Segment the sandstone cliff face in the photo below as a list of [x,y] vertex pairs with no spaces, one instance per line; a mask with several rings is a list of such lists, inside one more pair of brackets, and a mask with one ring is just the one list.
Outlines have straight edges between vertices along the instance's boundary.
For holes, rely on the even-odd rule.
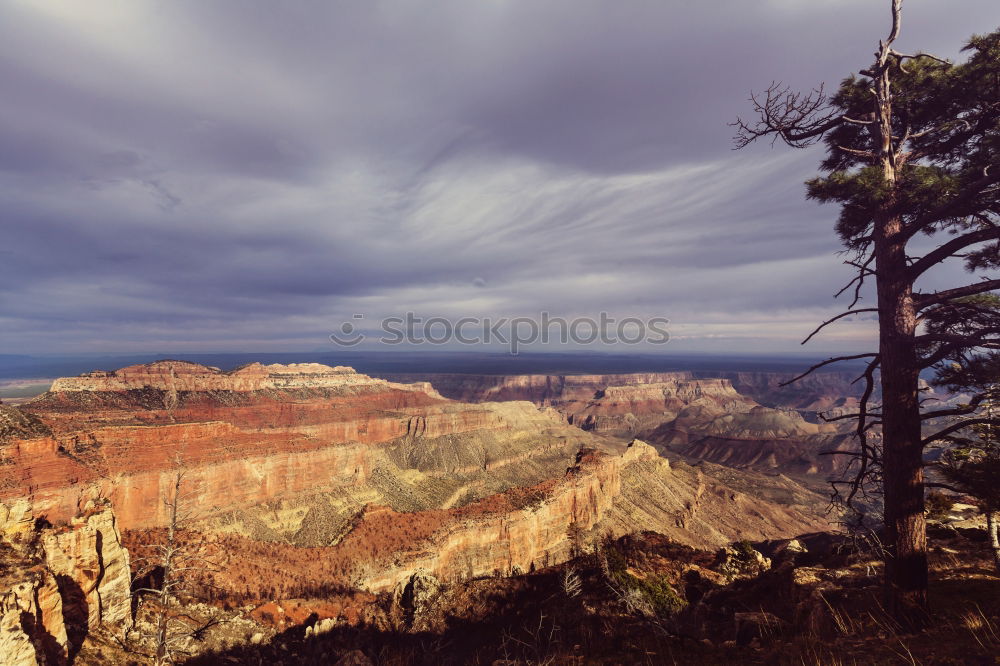
[[[465,404],[445,400],[426,384],[404,385],[358,375],[349,368],[306,364],[286,366],[253,365],[228,373],[190,363],[167,361],[57,381],[50,392],[25,407],[52,427],[49,436],[15,438],[0,446],[0,498],[29,497],[39,514],[65,521],[78,512],[81,497],[104,496],[112,499],[122,526],[131,529],[165,524],[164,494],[180,461],[186,469],[186,490],[202,517],[228,516],[228,529],[245,528],[262,537],[329,542],[321,523],[332,529],[366,502],[384,502],[402,510],[456,506],[515,485],[536,483],[571,460],[579,434],[554,413],[525,402]],[[253,508],[282,502],[281,516],[274,518]],[[325,493],[331,501],[315,500]]]
[[[622,456],[612,456],[585,449],[579,453],[576,462],[557,483],[536,488],[537,494],[527,496],[525,506],[511,506],[496,498],[440,516],[441,526],[410,547],[391,547],[361,568],[355,581],[373,592],[390,589],[419,572],[427,572],[440,580],[454,580],[499,572],[506,575],[515,570],[527,571],[531,568],[568,560],[572,546],[569,530],[589,531],[605,516],[621,492],[621,468],[641,459],[659,459],[655,449],[637,440]],[[346,550],[377,540],[379,536],[405,532],[403,525],[413,517],[383,509],[366,513],[339,547]]]
[[42,528],[36,527],[30,504],[25,499],[0,505],[0,660],[4,665],[65,664],[88,632],[99,626],[123,622],[130,613],[130,578],[128,553],[122,546],[110,506],[91,504],[85,513],[67,526]]
[[[389,590],[422,574],[446,581],[529,569],[568,560],[574,548],[588,548],[602,534],[618,535],[645,530],[657,530],[686,545],[715,549],[738,538],[763,539],[819,530],[828,526],[811,503],[825,506],[825,500],[805,491],[787,479],[780,481],[752,478],[739,490],[698,467],[666,461],[650,445],[637,440],[619,454],[583,449],[562,476],[530,487],[516,488],[458,508],[403,512],[370,504],[357,514],[336,546],[309,549],[279,544],[263,544],[233,535],[224,536],[220,550],[227,557],[215,584],[252,598],[262,593],[257,581],[267,581],[267,594],[298,596],[320,584],[335,581],[376,591]],[[759,492],[770,484],[772,492],[792,499],[790,506],[780,506]]]
[[63,619],[61,599],[55,579],[50,572],[38,567],[27,568],[13,567],[0,580],[0,659],[6,666],[34,666],[40,664],[65,664],[68,659],[68,640]]
[[561,403],[557,408],[567,416],[568,421],[585,429],[615,433],[639,434],[677,417],[680,413],[693,407],[712,410],[717,413],[738,413],[748,411],[756,404],[737,393],[726,380],[707,379],[703,380],[684,380],[644,384],[612,385],[597,391],[592,400]]
[[861,370],[820,371],[787,386],[780,386],[798,374],[790,372],[751,372],[712,370],[648,373],[635,373],[592,375],[479,375],[423,373],[389,374],[385,376],[397,381],[428,381],[447,398],[469,402],[500,400],[527,400],[540,404],[553,404],[560,401],[593,399],[595,392],[610,386],[629,386],[639,384],[678,383],[695,380],[725,380],[740,394],[762,405],[775,408],[819,410],[835,407],[841,400],[860,397],[863,387],[853,382]]
[[854,382],[861,370],[843,371],[832,370],[816,372],[786,386],[780,386],[794,377],[799,373],[779,372],[697,371],[692,374],[696,377],[714,377],[728,379],[737,391],[768,407],[808,410],[816,411],[829,409],[836,406],[843,400],[861,397],[864,386]]
[[[117,589],[128,562],[103,546],[118,543],[117,526],[84,511],[84,518],[72,520],[90,496],[110,497],[124,531],[165,525],[164,504],[180,460],[185,469],[185,494],[202,519],[192,528],[211,535],[223,561],[226,588],[244,598],[277,594],[279,583],[299,594],[340,581],[385,590],[423,569],[443,579],[524,569],[566,559],[581,532],[674,531],[680,541],[721,546],[735,534],[791,535],[817,528],[801,510],[783,511],[757,496],[743,494],[681,466],[676,472],[651,446],[606,437],[602,432],[622,432],[615,420],[630,415],[642,426],[697,408],[716,417],[730,410],[748,414],[756,405],[735,392],[729,382],[653,374],[624,375],[595,391],[594,376],[536,384],[561,397],[542,409],[527,401],[460,403],[448,401],[427,387],[401,385],[326,366],[252,366],[230,373],[179,362],[163,362],[56,382],[51,392],[23,407],[52,429],[48,434],[13,438],[0,444],[0,498],[27,498],[37,514],[69,526],[42,539],[48,569],[75,582],[75,596],[64,604],[88,624],[112,621],[123,613],[105,588]],[[591,433],[566,422],[577,417],[591,420]],[[651,487],[668,500],[641,497]]]
[[[849,436],[838,433],[834,425],[807,422],[801,415],[820,408],[833,415],[853,409],[859,387],[850,385],[855,375],[848,372],[820,372],[785,388],[780,385],[795,376],[788,372],[713,372],[642,373],[611,375],[535,375],[513,376],[452,375],[403,375],[396,378],[427,378],[445,395],[471,401],[487,399],[527,399],[558,411],[569,423],[589,431],[619,436],[638,437],[696,458],[739,467],[775,469],[814,475],[836,473],[848,459],[842,456],[819,456],[820,451],[850,448]],[[771,407],[757,403],[756,397]]]
[[[726,379],[694,379],[689,372],[664,372],[597,375],[532,375],[498,376],[468,375],[420,375],[447,397],[470,402],[480,402],[488,400],[527,400],[539,405],[553,408],[569,422],[586,430],[627,435],[640,434],[676,417],[683,409],[695,405],[710,405],[720,412],[748,410],[757,405],[754,401],[739,394]],[[397,378],[410,379],[418,375],[396,375]]]
[[47,566],[63,583],[60,588],[67,600],[64,606],[65,616],[85,619],[88,627],[122,622],[129,616],[131,576],[128,551],[123,548],[115,517],[109,506],[91,505],[82,516],[73,518],[68,528],[47,530],[42,535],[41,540]]

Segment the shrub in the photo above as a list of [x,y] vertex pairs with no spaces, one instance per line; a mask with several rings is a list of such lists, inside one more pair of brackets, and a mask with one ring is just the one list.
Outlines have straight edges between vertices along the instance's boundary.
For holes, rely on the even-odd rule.
[[951,497],[939,491],[931,491],[926,495],[925,505],[928,518],[939,520],[947,516],[953,505],[953,501]]
[[671,615],[682,609],[688,603],[674,588],[665,575],[650,574],[640,578],[629,571],[625,555],[611,541],[606,541],[601,553],[606,564],[606,573],[612,585],[618,589],[624,598],[634,600],[631,605],[647,608],[653,614],[661,616]]

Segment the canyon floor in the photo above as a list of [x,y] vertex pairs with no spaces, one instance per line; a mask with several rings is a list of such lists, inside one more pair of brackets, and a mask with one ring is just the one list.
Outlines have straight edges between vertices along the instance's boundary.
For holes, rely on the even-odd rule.
[[[789,390],[787,373],[682,371],[583,375],[361,374],[346,366],[253,363],[230,371],[183,361],[160,361],[54,380],[46,393],[0,406],[0,555],[6,570],[36,572],[0,597],[0,649],[9,663],[144,663],[150,651],[150,628],[163,616],[178,633],[175,657],[201,663],[332,663],[358,648],[351,663],[640,662],[763,658],[767,637],[743,625],[778,622],[792,635],[828,631],[823,609],[801,610],[817,589],[841,589],[842,574],[801,589],[784,580],[806,565],[846,571],[865,560],[864,548],[835,536],[837,515],[828,511],[827,478],[840,472],[851,438],[838,425],[816,417],[849,411],[857,395],[848,373],[823,373]],[[166,598],[133,590],[162,588],[165,546],[194,562]],[[786,590],[785,606],[769,608],[768,583]],[[737,602],[723,602],[757,579],[767,580]],[[865,563],[865,578],[850,585],[866,589],[877,572]]]

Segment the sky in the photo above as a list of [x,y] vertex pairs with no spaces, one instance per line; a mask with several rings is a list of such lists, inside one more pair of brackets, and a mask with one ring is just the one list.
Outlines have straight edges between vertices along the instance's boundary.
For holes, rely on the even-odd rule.
[[[889,22],[888,0],[621,0],[252,1],[10,0],[0,10],[0,353],[332,350],[329,335],[348,321],[376,348],[373,332],[384,317],[539,317],[660,317],[670,319],[668,351],[791,351],[815,325],[847,305],[832,296],[850,277],[833,230],[837,209],[805,201],[803,181],[817,174],[822,148],[798,151],[765,144],[733,152],[731,121],[749,114],[748,94],[778,80],[797,88],[831,84],[867,65]],[[906,0],[899,49],[956,57],[965,38],[1000,26],[997,0]],[[875,341],[871,320],[842,323],[809,345],[814,351],[865,350]]]

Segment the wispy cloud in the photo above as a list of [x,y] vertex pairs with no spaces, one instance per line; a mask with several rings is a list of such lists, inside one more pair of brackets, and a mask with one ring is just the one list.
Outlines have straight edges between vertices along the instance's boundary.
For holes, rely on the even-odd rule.
[[[832,225],[835,212],[803,201],[801,181],[813,174],[820,154],[761,150],[732,154],[728,121],[746,109],[746,92],[778,78],[799,86],[837,79],[860,66],[885,23],[881,3],[677,3],[557,1],[408,3],[74,2],[8,3],[0,12],[0,200],[4,201],[0,270],[0,346],[4,352],[182,348],[321,347],[335,325],[359,311],[373,318],[410,310],[442,315],[515,316],[544,310],[569,316],[598,312],[671,317],[679,346],[710,349],[736,338],[755,348],[788,348],[836,304],[829,298],[848,274],[839,263]],[[960,13],[939,4],[909,8],[904,42],[951,55],[969,33],[992,27],[996,14],[993,0],[968,0]],[[828,347],[853,347],[868,333],[856,323],[825,339]]]

